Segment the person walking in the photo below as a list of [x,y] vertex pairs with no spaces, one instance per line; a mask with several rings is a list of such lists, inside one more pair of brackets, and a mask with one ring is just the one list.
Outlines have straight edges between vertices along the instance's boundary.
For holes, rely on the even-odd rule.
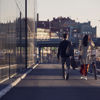
[[90,64],[90,58],[89,51],[95,46],[89,35],[85,35],[80,46],[80,55],[81,67],[80,72],[82,76],[81,75],[81,79],[83,79],[87,80],[87,74]]
[[70,56],[72,55],[71,48],[71,43],[68,39],[68,34],[63,34],[63,38],[64,40],[60,42],[57,55],[58,61],[60,56],[61,56],[62,66],[62,73],[64,80],[65,78],[65,73],[64,75],[65,71],[64,66],[66,64],[67,69],[66,73],[67,71],[67,75],[66,80],[69,78],[69,74],[70,64]]

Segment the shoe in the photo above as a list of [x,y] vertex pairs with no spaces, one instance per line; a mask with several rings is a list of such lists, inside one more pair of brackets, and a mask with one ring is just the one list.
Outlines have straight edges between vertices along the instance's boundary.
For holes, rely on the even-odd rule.
[[84,79],[85,78],[81,76],[80,79]]
[[80,78],[80,79],[84,79],[84,78],[83,74]]
[[87,76],[85,76],[84,79],[87,80]]

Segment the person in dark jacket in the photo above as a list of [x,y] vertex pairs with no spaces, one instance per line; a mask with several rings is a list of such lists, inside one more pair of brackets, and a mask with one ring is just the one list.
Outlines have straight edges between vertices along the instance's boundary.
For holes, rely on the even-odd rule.
[[65,63],[68,68],[67,72],[67,76],[66,79],[70,78],[69,77],[70,61],[70,55],[71,57],[73,53],[71,51],[71,43],[68,39],[67,41],[68,37],[68,35],[66,34],[63,35],[64,40],[59,44],[58,52],[57,57],[59,61],[59,57],[61,56],[62,64],[62,70],[63,78],[65,78],[64,71],[65,73],[64,67],[64,65]]

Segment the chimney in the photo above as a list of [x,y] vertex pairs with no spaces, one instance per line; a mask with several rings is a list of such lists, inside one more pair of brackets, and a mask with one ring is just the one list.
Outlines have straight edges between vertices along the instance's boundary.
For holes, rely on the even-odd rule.
[[39,13],[37,13],[37,23],[39,20]]

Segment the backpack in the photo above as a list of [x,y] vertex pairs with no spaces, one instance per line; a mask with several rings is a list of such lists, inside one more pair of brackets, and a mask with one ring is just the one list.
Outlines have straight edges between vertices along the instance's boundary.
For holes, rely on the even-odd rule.
[[72,52],[71,47],[70,43],[69,42],[66,48],[66,55],[67,57],[71,56],[71,50]]

